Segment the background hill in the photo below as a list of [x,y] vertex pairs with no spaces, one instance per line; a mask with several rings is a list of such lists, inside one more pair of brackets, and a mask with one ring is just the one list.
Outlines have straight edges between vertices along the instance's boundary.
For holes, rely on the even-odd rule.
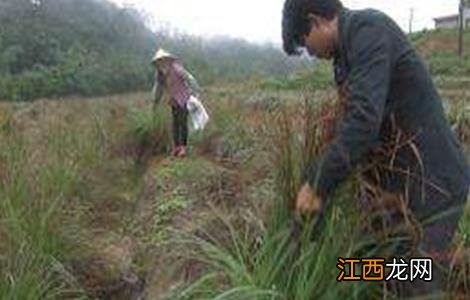
[[104,0],[43,0],[39,1],[21,0],[1,0],[0,5],[0,99],[9,100],[27,100],[49,96],[59,96],[69,94],[94,95],[125,92],[142,89],[148,89],[151,84],[153,73],[149,61],[157,47],[164,47],[180,56],[191,71],[195,72],[202,83],[212,83],[215,79],[240,80],[258,74],[282,74],[292,69],[294,60],[286,58],[280,50],[269,45],[254,45],[244,41],[225,38],[206,40],[190,36],[162,31],[153,33],[146,25],[145,19],[139,12],[129,7],[121,8]]

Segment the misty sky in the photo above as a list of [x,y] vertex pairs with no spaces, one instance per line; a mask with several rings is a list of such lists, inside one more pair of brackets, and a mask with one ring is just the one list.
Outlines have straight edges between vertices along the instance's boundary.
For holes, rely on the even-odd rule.
[[[186,33],[209,37],[220,35],[243,38],[253,42],[271,42],[277,44],[281,44],[281,13],[284,0],[157,0],[109,0],[121,4],[131,4],[147,12],[154,20],[157,26],[169,28],[174,28]],[[413,29],[417,30],[434,27],[433,17],[454,14],[458,11],[458,0],[343,0],[344,4],[351,8],[364,8],[369,7],[379,9],[390,15],[404,30],[408,30],[408,26],[411,8],[414,7],[414,16]]]

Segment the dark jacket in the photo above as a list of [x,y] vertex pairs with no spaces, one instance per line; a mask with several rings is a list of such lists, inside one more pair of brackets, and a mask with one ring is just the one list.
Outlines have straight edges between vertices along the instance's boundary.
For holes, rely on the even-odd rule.
[[372,182],[389,191],[409,195],[411,206],[418,201],[430,198],[439,198],[442,204],[432,210],[448,207],[454,202],[462,202],[466,197],[470,180],[470,173],[460,146],[445,117],[440,97],[427,69],[410,44],[406,36],[394,21],[381,12],[373,10],[354,11],[345,9],[339,15],[339,43],[335,60],[335,76],[338,84],[346,83],[349,93],[347,103],[346,114],[338,126],[335,138],[320,159],[308,167],[305,174],[309,182],[323,199],[327,199],[338,185],[354,170],[360,169]]

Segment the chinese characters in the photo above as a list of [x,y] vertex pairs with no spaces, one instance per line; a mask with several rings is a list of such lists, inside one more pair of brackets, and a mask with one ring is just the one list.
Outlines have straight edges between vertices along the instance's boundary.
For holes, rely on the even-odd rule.
[[337,281],[358,281],[362,280],[367,281],[381,281],[385,279],[385,281],[393,280],[404,281],[410,281],[412,282],[416,280],[431,281],[432,279],[432,267],[433,263],[431,258],[411,258],[409,262],[402,258],[398,259],[394,257],[392,262],[386,263],[384,258],[372,258],[354,259],[350,258],[346,259],[339,257],[337,267],[341,271],[337,278]]

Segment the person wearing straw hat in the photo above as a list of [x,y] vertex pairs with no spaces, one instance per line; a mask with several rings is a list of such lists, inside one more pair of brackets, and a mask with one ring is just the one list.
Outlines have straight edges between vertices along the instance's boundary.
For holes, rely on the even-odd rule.
[[192,95],[197,97],[201,90],[196,80],[182,65],[176,56],[160,48],[151,60],[156,69],[155,82],[152,91],[152,93],[155,106],[160,102],[165,92],[167,96],[169,106],[171,106],[173,122],[172,120],[173,148],[172,155],[178,157],[182,157],[186,155],[187,140],[188,138],[188,113],[187,104]]

